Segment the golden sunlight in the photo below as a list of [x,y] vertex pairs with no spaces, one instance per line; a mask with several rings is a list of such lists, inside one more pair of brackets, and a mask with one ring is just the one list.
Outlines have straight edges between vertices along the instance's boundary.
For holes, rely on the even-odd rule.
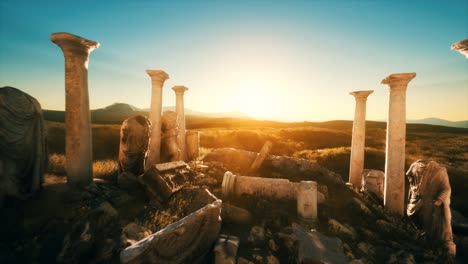
[[268,98],[268,94],[266,90],[265,84],[261,82],[253,82],[239,88],[234,95],[233,102],[235,108],[244,113],[252,117],[258,118],[267,116],[271,115],[271,104],[268,102],[271,102],[270,98]]

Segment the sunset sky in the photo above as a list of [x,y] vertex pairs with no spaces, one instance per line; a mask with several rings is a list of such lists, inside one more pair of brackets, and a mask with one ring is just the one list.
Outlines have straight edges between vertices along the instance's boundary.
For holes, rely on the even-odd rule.
[[206,112],[221,112],[240,111],[258,118],[288,121],[352,119],[354,111],[354,98],[348,93],[355,90],[376,90],[368,99],[367,118],[373,120],[386,120],[389,88],[379,82],[391,73],[416,72],[418,76],[409,84],[407,96],[407,118],[412,119],[435,117],[456,121],[468,119],[468,61],[463,55],[450,49],[451,44],[468,38],[468,1],[260,1],[118,1],[39,1],[1,0],[0,8],[0,85],[17,87],[38,99],[44,109],[64,110],[65,104],[63,52],[49,39],[52,32],[67,32],[100,42],[101,47],[91,53],[89,65],[89,88],[91,109],[101,108],[116,102],[123,102],[142,108],[149,108],[151,92],[151,81],[145,69],[161,69],[171,75],[164,88],[164,106],[175,105],[173,85],[186,85],[190,90],[185,93],[186,108]]

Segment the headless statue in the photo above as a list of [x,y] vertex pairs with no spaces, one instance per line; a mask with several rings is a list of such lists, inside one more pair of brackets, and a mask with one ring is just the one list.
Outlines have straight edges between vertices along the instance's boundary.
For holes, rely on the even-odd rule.
[[451,222],[450,200],[451,190],[448,176],[446,168],[433,161],[423,160],[418,160],[412,164],[406,174],[408,177],[410,185],[408,197],[407,214],[413,221],[416,225],[425,230],[428,241],[443,241],[450,255],[455,255],[456,251],[456,247],[453,241]]
[[6,195],[22,199],[28,198],[40,189],[43,181],[44,173],[48,160],[46,138],[46,132],[41,107],[38,101],[29,95],[13,87],[4,87],[0,89],[0,205],[2,198]]

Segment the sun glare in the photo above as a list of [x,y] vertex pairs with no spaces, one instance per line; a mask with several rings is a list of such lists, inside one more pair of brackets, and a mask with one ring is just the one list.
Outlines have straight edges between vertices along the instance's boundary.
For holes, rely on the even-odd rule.
[[252,117],[257,118],[261,118],[268,117],[271,113],[268,95],[269,94],[264,92],[264,87],[257,85],[250,86],[245,86],[239,89],[236,93],[235,100],[234,104],[235,104],[238,111],[242,112]]

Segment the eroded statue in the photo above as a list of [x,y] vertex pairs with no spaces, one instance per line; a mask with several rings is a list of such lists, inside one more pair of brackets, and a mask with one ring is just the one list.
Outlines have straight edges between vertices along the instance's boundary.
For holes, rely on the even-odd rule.
[[455,255],[456,247],[453,241],[451,222],[450,199],[451,189],[446,168],[434,161],[424,160],[418,160],[412,164],[406,174],[407,174],[410,184],[408,197],[407,214],[414,222],[417,226],[425,230],[428,241],[440,241],[444,242],[449,254]]
[[161,163],[181,160],[181,151],[178,145],[177,139],[178,131],[177,115],[176,112],[170,111],[165,111],[162,116],[161,137],[161,153],[160,157]]
[[44,173],[48,161],[46,139],[46,132],[41,107],[38,101],[31,96],[13,87],[4,87],[0,89],[0,205],[1,199],[5,196],[11,196],[22,199],[28,198],[40,189],[43,181]]
[[120,132],[119,159],[119,173],[128,172],[137,175],[144,173],[144,163],[149,144],[151,123],[148,118],[138,115],[126,119],[122,124]]

